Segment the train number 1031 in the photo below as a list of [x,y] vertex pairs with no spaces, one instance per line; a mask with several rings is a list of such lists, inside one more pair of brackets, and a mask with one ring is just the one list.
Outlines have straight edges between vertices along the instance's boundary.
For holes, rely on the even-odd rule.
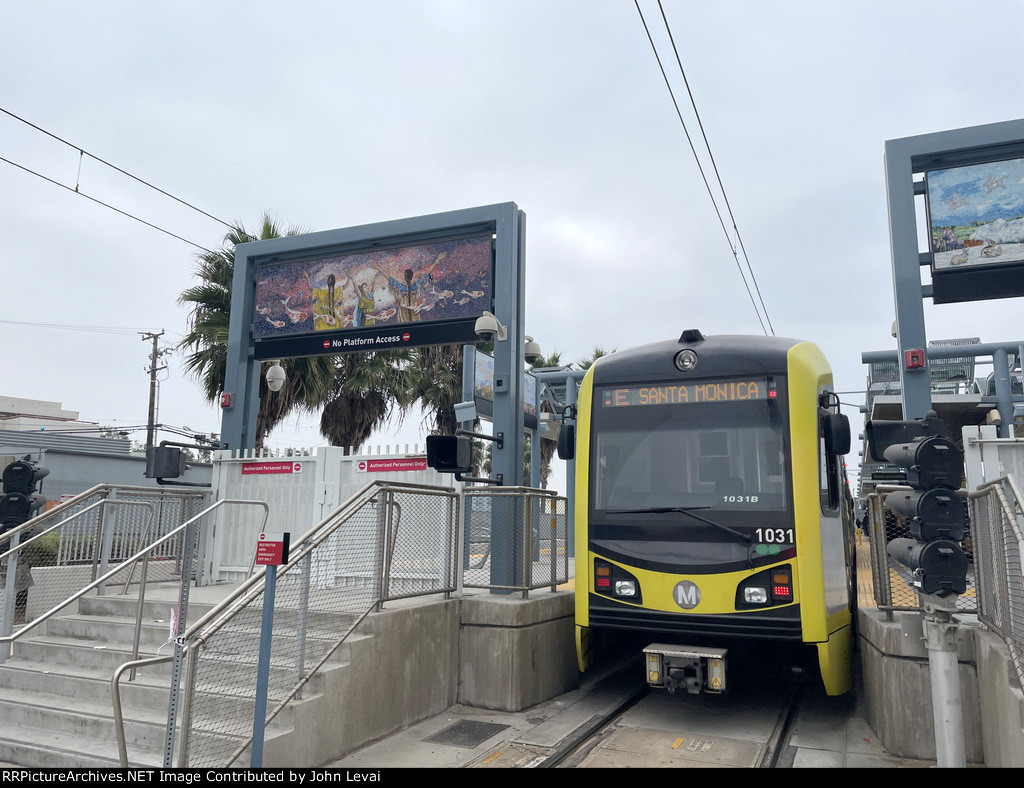
[[792,543],[795,541],[794,534],[794,529],[770,528],[756,528],[755,533],[757,541],[761,543],[772,543],[779,544]]

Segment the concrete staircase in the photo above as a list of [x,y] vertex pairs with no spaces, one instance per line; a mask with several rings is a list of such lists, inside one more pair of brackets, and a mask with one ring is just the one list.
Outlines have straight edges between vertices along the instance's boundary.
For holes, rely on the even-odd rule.
[[[0,666],[0,764],[29,767],[119,767],[110,682],[117,667],[130,660],[135,618],[136,599],[109,593],[102,597],[82,597],[75,610],[56,616],[16,643],[13,655]],[[132,767],[158,767],[163,766],[171,667],[169,663],[139,668],[134,682],[122,675],[120,689],[128,756]],[[234,659],[234,669],[224,673],[225,679],[203,706],[215,710],[217,720],[230,720],[237,727],[238,720],[252,719],[255,670],[252,655]],[[157,654],[173,656],[173,644],[169,644],[171,601],[146,598],[139,658]],[[239,735],[219,729],[215,721],[194,734],[206,758],[213,752],[225,760],[244,741]],[[292,735],[295,709],[289,706],[269,726],[266,741]],[[309,713],[319,697],[323,676],[317,676],[305,687],[299,713]],[[189,619],[194,620],[210,610],[214,602],[190,602]],[[331,670],[342,666],[349,650],[346,644],[328,665]],[[250,759],[247,751],[233,765],[247,768]],[[330,630],[343,633],[344,621],[333,621]]]

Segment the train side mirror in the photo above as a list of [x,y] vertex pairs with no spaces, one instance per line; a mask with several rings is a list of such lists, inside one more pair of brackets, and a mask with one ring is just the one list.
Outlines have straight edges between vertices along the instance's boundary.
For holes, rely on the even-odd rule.
[[563,423],[559,432],[557,440],[557,454],[560,459],[565,460],[569,460],[574,459],[575,453],[575,425]]
[[848,417],[842,414],[826,413],[823,416],[823,433],[827,452],[836,455],[846,455],[851,449],[851,431]]

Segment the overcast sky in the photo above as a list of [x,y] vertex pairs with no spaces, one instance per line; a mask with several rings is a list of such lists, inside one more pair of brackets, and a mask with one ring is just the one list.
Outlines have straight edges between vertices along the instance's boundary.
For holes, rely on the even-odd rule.
[[[630,0],[477,0],[262,2],[1,0],[0,13],[0,107],[220,219],[254,228],[267,210],[282,223],[318,231],[511,201],[527,213],[527,332],[565,361],[667,338],[693,326],[709,333],[764,333],[726,237],[659,70],[635,4]],[[857,433],[866,374],[860,352],[895,348],[883,151],[885,140],[1020,118],[1024,96],[1020,58],[1024,5],[1016,1],[933,2],[664,0],[665,13],[775,335],[817,341],[828,357]],[[188,314],[176,297],[194,283],[196,245],[217,248],[227,229],[7,115],[0,114],[0,156],[183,237],[179,240],[0,161],[0,329],[4,395],[61,402],[87,420],[115,426],[146,423],[149,348],[137,332],[164,332],[168,347],[182,338]],[[987,342],[1024,339],[1020,299],[924,307],[929,339],[976,336]],[[219,413],[187,376],[177,353],[161,376],[160,422],[219,432]],[[642,0],[643,9],[727,226],[732,228],[656,3]],[[270,437],[273,446],[318,444],[316,419],[293,419]],[[399,436],[412,441],[425,435],[415,418]]]

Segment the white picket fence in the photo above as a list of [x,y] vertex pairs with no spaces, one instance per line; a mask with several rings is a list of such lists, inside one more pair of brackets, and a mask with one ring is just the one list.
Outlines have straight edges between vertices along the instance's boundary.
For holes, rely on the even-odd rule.
[[[427,467],[425,450],[407,444],[401,452],[399,446],[374,447],[367,451],[346,454],[342,447],[319,447],[288,457],[257,456],[254,452],[219,451],[214,454],[212,486],[218,499],[265,501],[271,509],[265,530],[274,533],[290,533],[294,541],[365,485],[374,481],[396,481],[447,487],[455,486],[453,474],[441,474]],[[212,547],[207,551],[209,576],[213,582],[241,580],[249,574],[262,520],[262,512],[253,507],[227,505],[217,509]]]

